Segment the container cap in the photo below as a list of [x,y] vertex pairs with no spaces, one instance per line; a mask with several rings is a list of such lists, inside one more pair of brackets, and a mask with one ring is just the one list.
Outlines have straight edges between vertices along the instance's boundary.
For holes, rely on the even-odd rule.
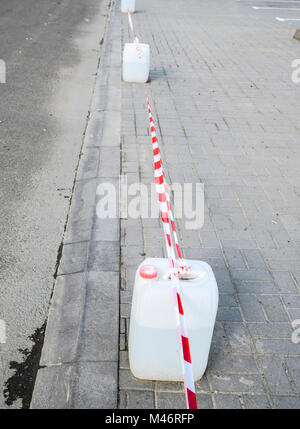
[[142,278],[147,279],[153,279],[157,277],[157,270],[155,266],[151,265],[143,265],[140,269],[139,273]]

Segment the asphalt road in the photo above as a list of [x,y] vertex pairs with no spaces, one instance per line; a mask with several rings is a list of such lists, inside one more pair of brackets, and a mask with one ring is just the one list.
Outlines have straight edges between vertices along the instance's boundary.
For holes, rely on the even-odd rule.
[[3,387],[0,393],[0,408],[28,406],[30,388],[44,323],[46,318],[54,280],[55,266],[69,208],[70,199],[97,68],[108,8],[108,0],[0,0],[0,27],[1,31],[0,58],[6,62],[6,83],[0,84],[0,245],[0,317],[6,324],[6,344],[0,344],[0,382]]

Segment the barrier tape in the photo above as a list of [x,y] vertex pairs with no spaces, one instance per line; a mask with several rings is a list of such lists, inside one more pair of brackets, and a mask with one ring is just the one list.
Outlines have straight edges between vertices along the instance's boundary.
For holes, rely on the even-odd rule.
[[[168,191],[167,186],[165,183],[165,190],[167,201],[169,217],[167,220],[168,223],[170,217],[170,221],[173,233],[177,255],[180,262],[179,264],[179,268],[181,272],[187,272],[188,270],[187,265],[183,259],[181,250],[178,239],[173,215]],[[139,56],[139,60],[141,60],[141,54],[138,46],[139,42],[139,38],[135,35],[133,23],[130,10],[128,10],[128,21],[130,29],[137,47],[137,51]],[[161,183],[166,182],[164,172],[162,167],[162,172]],[[149,99],[147,93],[146,94],[148,108],[150,107],[149,103]],[[165,218],[162,218],[163,223]]]
[[128,18],[129,26],[133,35],[134,35],[134,32],[133,23],[130,10],[128,8]]
[[179,268],[179,273],[188,272],[188,267],[182,256],[182,254],[180,246],[177,235],[174,219],[171,207],[171,204],[167,187],[164,171],[163,170],[163,175],[165,183],[165,189],[168,208],[169,220],[170,223],[172,228],[176,251],[179,261],[179,265],[178,270]]
[[[146,95],[152,143],[154,170],[155,186],[162,220],[168,258],[171,271],[172,288],[178,336],[181,352],[181,356],[182,372],[183,374],[187,409],[197,409],[197,404],[194,381],[190,349],[185,320],[181,296],[179,277],[180,272],[189,270],[183,259],[177,235],[169,196],[159,148],[157,136],[148,95]],[[128,20],[133,36],[134,32],[132,18],[128,9]],[[179,262],[179,267],[176,261],[172,236],[172,231]],[[137,45],[137,51],[139,50],[138,46],[139,40],[136,36],[135,41]]]
[[[146,94],[147,103],[150,122],[150,130],[152,138],[152,144],[154,139],[158,146],[154,149],[153,156],[159,157],[159,161],[161,166],[161,176],[155,178],[155,182],[158,182],[158,184],[164,185],[164,191],[166,196],[167,212],[168,214],[163,213],[162,220],[163,224],[166,223],[170,224],[172,230],[175,243],[176,252],[179,260],[178,273],[189,271],[187,265],[183,258],[176,230],[176,228],[172,211],[170,199],[169,195],[165,176],[159,150],[157,138],[150,106],[149,99],[148,95]],[[154,135],[153,137],[152,132]]]
[[129,26],[131,30],[132,35],[134,39],[134,42],[136,46],[136,49],[138,56],[140,62],[142,58],[140,49],[139,48],[139,37],[135,35],[134,30],[133,23],[131,15],[131,13],[128,9],[128,18]]
[[179,342],[182,354],[182,369],[183,373],[187,407],[189,409],[197,409],[197,404],[194,381],[191,357],[189,344],[181,296],[179,277],[179,272],[176,261],[174,249],[172,241],[171,228],[172,228],[174,239],[177,241],[179,254],[181,257],[181,252],[177,238],[176,231],[166,184],[158,142],[148,95],[146,94],[152,142],[154,170],[155,182],[156,189],[163,225],[167,251],[171,273],[172,286]]

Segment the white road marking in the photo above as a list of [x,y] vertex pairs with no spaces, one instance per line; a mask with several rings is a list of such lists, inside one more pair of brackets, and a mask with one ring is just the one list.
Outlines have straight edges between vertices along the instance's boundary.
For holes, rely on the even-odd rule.
[[284,21],[300,21],[300,18],[286,18],[276,17],[276,20],[283,22]]
[[[288,1],[282,0],[277,1],[273,0],[256,0],[256,2],[262,1],[264,3],[270,3],[268,2],[275,4],[286,4],[291,3],[300,4],[300,1],[298,0],[289,0],[291,1],[287,0]],[[235,0],[239,2],[242,0]]]
[[256,10],[271,10],[269,11],[276,10],[300,10],[300,8],[293,8],[277,7],[263,7],[253,6],[252,8]]

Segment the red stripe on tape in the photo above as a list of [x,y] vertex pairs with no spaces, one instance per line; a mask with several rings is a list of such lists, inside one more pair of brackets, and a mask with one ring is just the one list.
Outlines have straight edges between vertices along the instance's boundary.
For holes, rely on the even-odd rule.
[[158,147],[153,150],[153,154],[154,156],[159,154],[159,148]]
[[171,248],[171,239],[169,234],[166,234],[167,239],[168,243],[168,244]]
[[197,409],[197,403],[196,394],[189,389],[188,388],[186,389],[187,393],[188,407],[190,409]]
[[151,126],[150,130],[152,131],[150,132],[155,132],[155,127],[153,126]]
[[166,197],[164,193],[158,193],[158,196],[159,202],[165,202],[166,201]]
[[162,184],[163,182],[163,175],[162,175],[158,177],[155,177],[155,183],[158,184]]
[[180,248],[178,244],[176,242],[176,247],[178,256],[181,260],[182,258],[182,256]]
[[175,225],[173,220],[171,220],[171,223],[172,229],[175,233],[176,231]]
[[177,296],[178,306],[179,312],[182,316],[183,314],[184,316],[183,309],[180,296],[177,292]]
[[191,363],[191,358],[189,345],[189,341],[187,337],[182,336],[182,342],[183,350],[184,360],[190,363]]
[[163,222],[167,223],[169,222],[168,213],[161,212],[161,217]]
[[161,160],[160,160],[154,163],[154,169],[156,170],[161,168]]
[[157,137],[153,137],[152,139],[152,143],[157,143],[158,142]]

